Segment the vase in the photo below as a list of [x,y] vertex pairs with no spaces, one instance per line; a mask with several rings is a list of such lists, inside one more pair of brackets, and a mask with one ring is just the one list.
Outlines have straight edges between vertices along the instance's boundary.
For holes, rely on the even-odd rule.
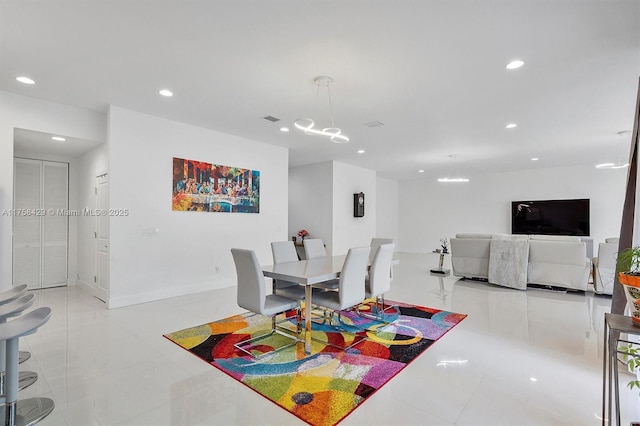
[[625,294],[630,311],[631,317],[635,324],[640,325],[640,276],[626,274],[621,272],[619,275],[619,282],[623,285]]

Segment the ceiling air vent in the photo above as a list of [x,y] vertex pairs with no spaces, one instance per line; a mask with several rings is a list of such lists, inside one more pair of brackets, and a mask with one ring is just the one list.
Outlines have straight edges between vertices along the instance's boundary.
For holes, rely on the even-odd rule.
[[274,122],[280,121],[280,119],[269,115],[264,117],[263,118],[263,119],[273,122]]
[[365,122],[364,126],[371,128],[379,127],[384,125],[384,124],[378,121],[374,121],[366,123]]

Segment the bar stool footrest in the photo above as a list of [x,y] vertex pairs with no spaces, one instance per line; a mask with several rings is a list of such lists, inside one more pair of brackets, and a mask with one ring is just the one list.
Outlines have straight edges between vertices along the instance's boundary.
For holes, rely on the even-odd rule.
[[38,374],[36,372],[30,371],[21,371],[19,373],[18,390],[22,390],[30,386],[36,382],[38,378]]
[[17,405],[17,426],[32,426],[47,416],[54,410],[55,404],[53,400],[49,398],[37,397],[32,398],[27,398],[22,400],[18,400]]
[[19,364],[21,364],[31,358],[31,353],[27,351],[19,351]]

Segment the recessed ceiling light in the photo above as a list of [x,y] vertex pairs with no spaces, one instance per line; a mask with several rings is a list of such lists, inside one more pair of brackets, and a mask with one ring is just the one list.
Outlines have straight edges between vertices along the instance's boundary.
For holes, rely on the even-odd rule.
[[52,136],[51,138],[52,140],[61,142],[66,141],[66,139],[62,137],[58,136]]
[[610,163],[603,163],[595,166],[596,168],[601,169],[620,169],[628,167],[630,165],[627,163],[622,163],[618,164]]
[[533,377],[530,377],[530,381],[535,382],[537,382],[537,378]]
[[28,77],[24,76],[20,76],[16,77],[17,82],[18,81],[25,84],[31,85],[35,84],[35,81]]
[[282,132],[288,132],[291,130],[287,127],[281,127],[280,130]]
[[602,163],[595,166],[597,168],[612,168],[614,165],[614,163]]
[[465,182],[469,182],[469,179],[467,178],[438,178],[437,181],[440,182],[450,183]]
[[517,124],[515,123],[510,123],[506,125],[505,128],[510,129],[517,127]]
[[163,89],[159,91],[159,94],[166,97],[170,97],[173,96],[173,92],[167,89]]
[[524,61],[523,61],[519,59],[515,59],[517,60],[513,60],[506,65],[506,68],[509,69],[516,69],[521,67],[524,65]]
[[540,159],[538,157],[535,157],[531,158],[531,161],[537,161]]
[[362,154],[365,153],[365,150],[361,150],[363,149],[357,151],[358,154]]
[[418,173],[424,173],[424,171],[425,170],[422,169],[418,170]]

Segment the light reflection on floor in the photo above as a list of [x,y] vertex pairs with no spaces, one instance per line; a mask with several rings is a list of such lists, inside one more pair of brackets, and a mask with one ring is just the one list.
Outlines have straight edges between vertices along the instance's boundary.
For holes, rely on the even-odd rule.
[[[588,293],[568,293],[534,289],[520,291],[430,274],[429,269],[436,267],[433,255],[400,253],[388,299],[396,300],[468,314],[466,319],[340,423],[346,425],[524,425],[599,425],[602,382],[603,315],[609,310],[611,298]],[[31,350],[34,356],[22,367],[40,373],[38,383],[20,393],[21,398],[42,395],[55,399],[56,409],[41,425],[141,424],[148,425],[264,424],[269,425],[302,424],[297,418],[163,338],[162,334],[201,324],[244,311],[235,305],[235,287],[106,311],[101,302],[74,287],[37,291],[37,306],[52,306],[52,320],[36,334],[21,340],[21,349]],[[623,375],[621,381],[623,425],[640,418],[637,392],[624,388],[631,376]]]

